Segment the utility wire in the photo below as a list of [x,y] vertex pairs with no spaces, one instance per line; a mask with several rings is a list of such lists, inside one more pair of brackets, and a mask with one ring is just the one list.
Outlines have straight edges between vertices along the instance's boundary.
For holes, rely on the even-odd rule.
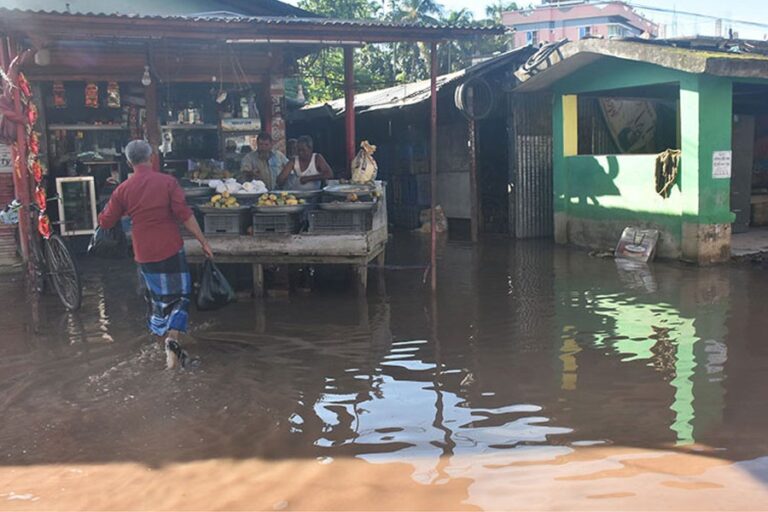
[[[624,2],[634,8],[644,10],[664,13],[677,15],[690,16],[715,21],[720,20],[734,24],[745,25],[763,28],[768,28],[768,23],[765,23],[735,19],[703,14],[687,11],[681,11],[673,9],[643,5],[630,1]],[[595,2],[601,4],[607,4],[613,2]]]

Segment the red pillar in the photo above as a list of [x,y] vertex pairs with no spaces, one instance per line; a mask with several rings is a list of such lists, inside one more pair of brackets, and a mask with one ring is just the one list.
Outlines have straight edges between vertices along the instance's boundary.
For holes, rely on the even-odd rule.
[[437,43],[432,41],[431,48],[430,94],[430,165],[431,211],[431,249],[430,253],[431,283],[431,287],[432,291],[436,291],[437,285],[436,260],[436,217],[437,195],[437,89],[436,85],[437,71]]
[[344,58],[344,70],[345,74],[344,78],[345,96],[345,117],[346,149],[347,164],[345,173],[351,176],[351,165],[355,155],[356,144],[354,99],[355,93],[354,85],[355,81],[354,74],[354,47],[350,46],[345,46],[343,50]]
[[[18,166],[14,164],[13,178],[16,197],[22,206],[19,212],[19,237],[23,257],[26,262],[30,262],[29,255],[30,215],[29,207],[30,201],[30,193],[29,174],[27,164],[26,127],[21,124],[17,124],[17,140],[12,149],[12,157],[14,162],[18,162]],[[8,66],[17,56],[15,45],[11,37],[2,42],[5,47],[1,53],[3,60],[6,60],[6,48],[7,50],[7,62],[3,62],[4,71],[8,71]],[[15,86],[13,94],[14,106],[17,113],[22,114],[22,109],[19,88]]]

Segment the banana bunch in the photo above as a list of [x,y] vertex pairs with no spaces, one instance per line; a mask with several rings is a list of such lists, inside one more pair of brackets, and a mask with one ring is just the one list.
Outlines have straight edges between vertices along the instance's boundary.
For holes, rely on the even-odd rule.
[[264,194],[259,197],[257,204],[259,206],[293,206],[302,204],[306,204],[304,199],[297,199],[294,195],[283,192],[277,194]]
[[236,208],[240,206],[235,197],[230,194],[231,193],[225,191],[221,194],[217,194],[211,197],[211,201],[204,206],[210,207],[217,208]]

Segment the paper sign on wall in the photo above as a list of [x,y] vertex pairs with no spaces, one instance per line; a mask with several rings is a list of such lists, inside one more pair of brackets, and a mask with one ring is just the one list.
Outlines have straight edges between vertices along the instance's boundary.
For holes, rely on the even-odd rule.
[[712,172],[712,177],[715,179],[726,179],[731,178],[732,158],[732,151],[713,151]]
[[11,153],[11,147],[9,146],[0,144],[0,173],[9,173],[13,172],[12,158]]

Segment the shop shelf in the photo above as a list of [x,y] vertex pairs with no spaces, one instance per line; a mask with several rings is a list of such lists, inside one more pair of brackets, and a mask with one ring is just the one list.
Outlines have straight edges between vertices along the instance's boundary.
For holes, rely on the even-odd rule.
[[49,124],[47,128],[51,131],[60,130],[83,131],[90,131],[127,130],[127,126],[123,125],[98,125],[76,124]]
[[161,125],[161,129],[168,130],[217,130],[218,126],[214,124],[188,124],[170,123],[172,124]]
[[308,232],[312,234],[336,234],[363,233],[370,230],[372,226],[372,213],[369,211],[331,211],[315,210],[309,212],[309,223]]
[[253,236],[259,236],[273,234],[294,234],[299,232],[301,225],[301,214],[280,213],[276,214],[268,213],[253,213]]

